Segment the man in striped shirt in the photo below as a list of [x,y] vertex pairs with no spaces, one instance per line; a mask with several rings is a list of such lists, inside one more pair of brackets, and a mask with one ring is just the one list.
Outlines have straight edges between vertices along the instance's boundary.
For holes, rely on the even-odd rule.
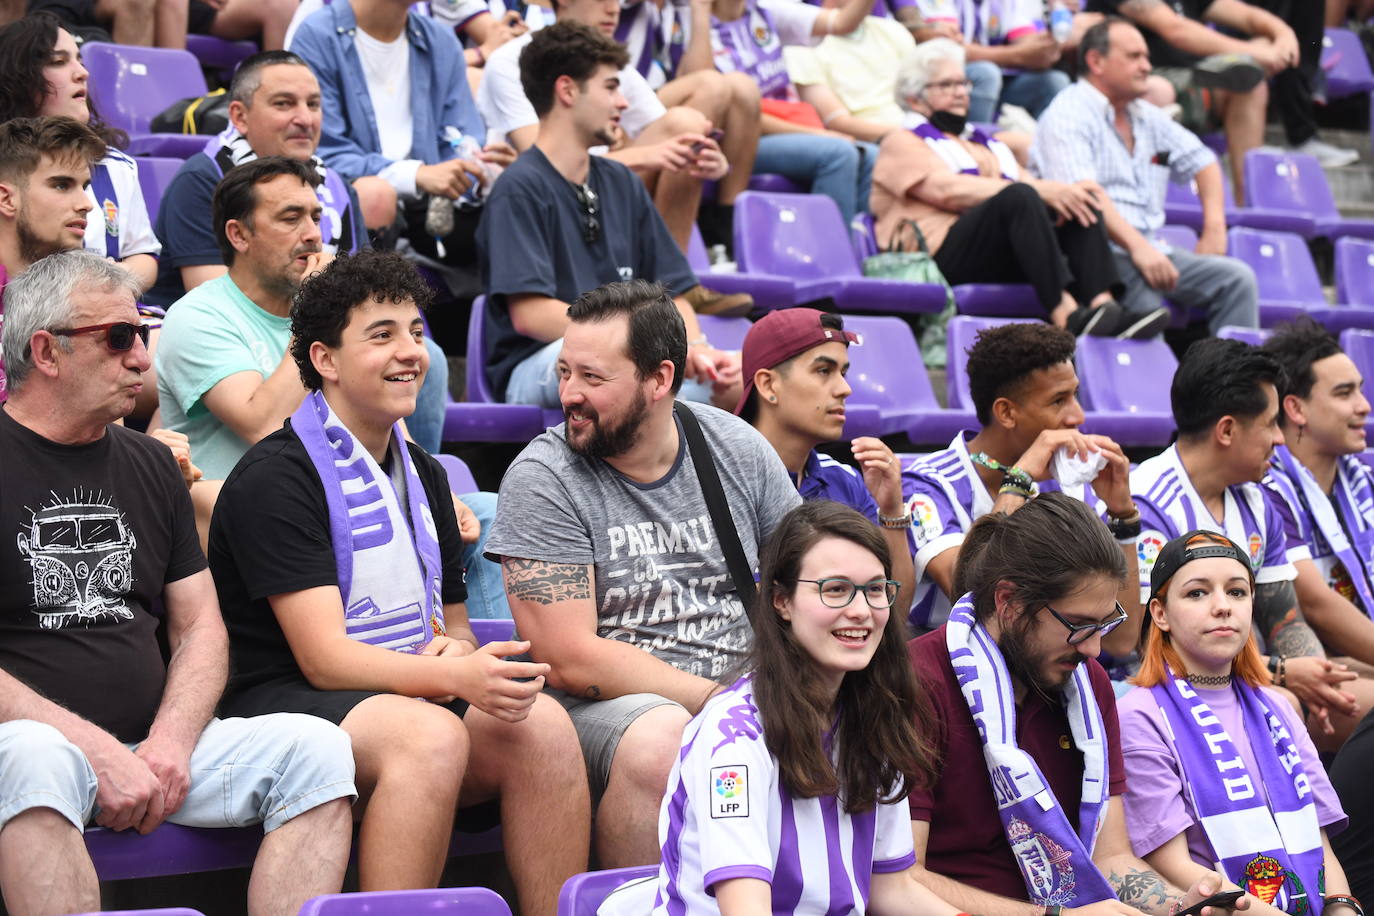
[[[1243,262],[1224,256],[1227,246],[1222,177],[1215,155],[1195,136],[1143,99],[1151,69],[1147,46],[1139,30],[1125,20],[1111,17],[1087,30],[1080,46],[1080,81],[1059,94],[1042,115],[1031,151],[1031,170],[1042,178],[1066,182],[1097,181],[1108,197],[1100,202],[1126,294],[1118,299],[1128,314],[1142,314],[1159,307],[1164,296],[1181,306],[1205,309],[1212,333],[1227,325],[1258,327],[1257,285],[1252,269]],[[1165,178],[1179,182],[1196,181],[1203,208],[1203,228],[1194,252],[1173,248],[1155,236],[1164,222]]]

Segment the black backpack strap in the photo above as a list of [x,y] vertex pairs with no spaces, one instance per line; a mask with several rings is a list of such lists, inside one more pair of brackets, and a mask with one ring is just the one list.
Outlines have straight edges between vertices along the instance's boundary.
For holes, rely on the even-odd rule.
[[747,612],[753,605],[756,594],[756,584],[728,507],[722,485],[710,450],[698,420],[690,409],[676,402],[673,409],[682,427],[714,529],[737,593]]

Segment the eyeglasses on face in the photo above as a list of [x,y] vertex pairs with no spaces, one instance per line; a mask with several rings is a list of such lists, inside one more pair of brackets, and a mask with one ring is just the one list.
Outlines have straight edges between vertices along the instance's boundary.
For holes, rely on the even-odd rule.
[[952,79],[927,84],[925,89],[947,93],[951,93],[961,89],[966,92],[971,91],[972,85],[971,80],[965,79]]
[[1096,635],[1104,636],[1112,631],[1127,619],[1127,613],[1118,601],[1115,606],[1116,614],[1110,619],[1094,623],[1080,624],[1072,623],[1048,604],[1044,605],[1045,609],[1049,611],[1053,617],[1069,631],[1066,641],[1068,645],[1077,645],[1082,643]]
[[853,600],[856,592],[862,591],[865,599],[872,609],[886,609],[891,607],[895,601],[900,585],[896,580],[876,579],[864,584],[857,584],[847,578],[839,577],[829,577],[815,580],[799,579],[798,581],[817,585],[819,596],[825,606],[838,609],[848,607]]
[[601,228],[597,216],[599,211],[598,196],[590,186],[586,183],[574,186],[578,201],[583,210],[584,215],[583,236],[585,243],[592,244],[599,240],[601,233]]
[[54,329],[49,332],[59,336],[70,336],[91,332],[107,331],[106,342],[111,351],[122,352],[132,349],[135,336],[141,339],[146,349],[149,340],[150,330],[147,325],[124,322],[113,322],[67,329]]

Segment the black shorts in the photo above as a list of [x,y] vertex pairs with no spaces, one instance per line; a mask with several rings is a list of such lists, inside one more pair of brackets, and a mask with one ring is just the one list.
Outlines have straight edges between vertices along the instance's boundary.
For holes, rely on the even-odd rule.
[[[281,712],[292,712],[310,714],[338,724],[361,702],[373,696],[382,695],[385,691],[343,690],[321,690],[312,686],[301,675],[288,675],[227,695],[220,704],[219,713],[222,717],[237,716],[246,717]],[[455,699],[444,706],[461,719],[470,705],[462,699]]]
[[201,0],[189,0],[188,32],[194,34],[209,35],[213,26],[218,11]]

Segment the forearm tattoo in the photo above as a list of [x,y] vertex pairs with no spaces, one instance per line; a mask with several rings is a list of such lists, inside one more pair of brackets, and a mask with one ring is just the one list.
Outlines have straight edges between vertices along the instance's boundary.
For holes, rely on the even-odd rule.
[[1160,916],[1167,916],[1177,899],[1177,895],[1172,893],[1162,878],[1154,871],[1131,868],[1123,876],[1112,870],[1108,877],[1108,881],[1115,891],[1120,901],[1143,912]]
[[543,561],[512,558],[503,558],[502,563],[506,591],[511,599],[528,601],[542,605],[549,605],[563,601],[586,600],[591,598],[590,578],[587,565],[554,563]]
[[1264,637],[1269,652],[1287,657],[1314,656],[1323,658],[1325,654],[1318,637],[1301,615],[1292,581],[1257,584],[1254,601],[1254,619]]

